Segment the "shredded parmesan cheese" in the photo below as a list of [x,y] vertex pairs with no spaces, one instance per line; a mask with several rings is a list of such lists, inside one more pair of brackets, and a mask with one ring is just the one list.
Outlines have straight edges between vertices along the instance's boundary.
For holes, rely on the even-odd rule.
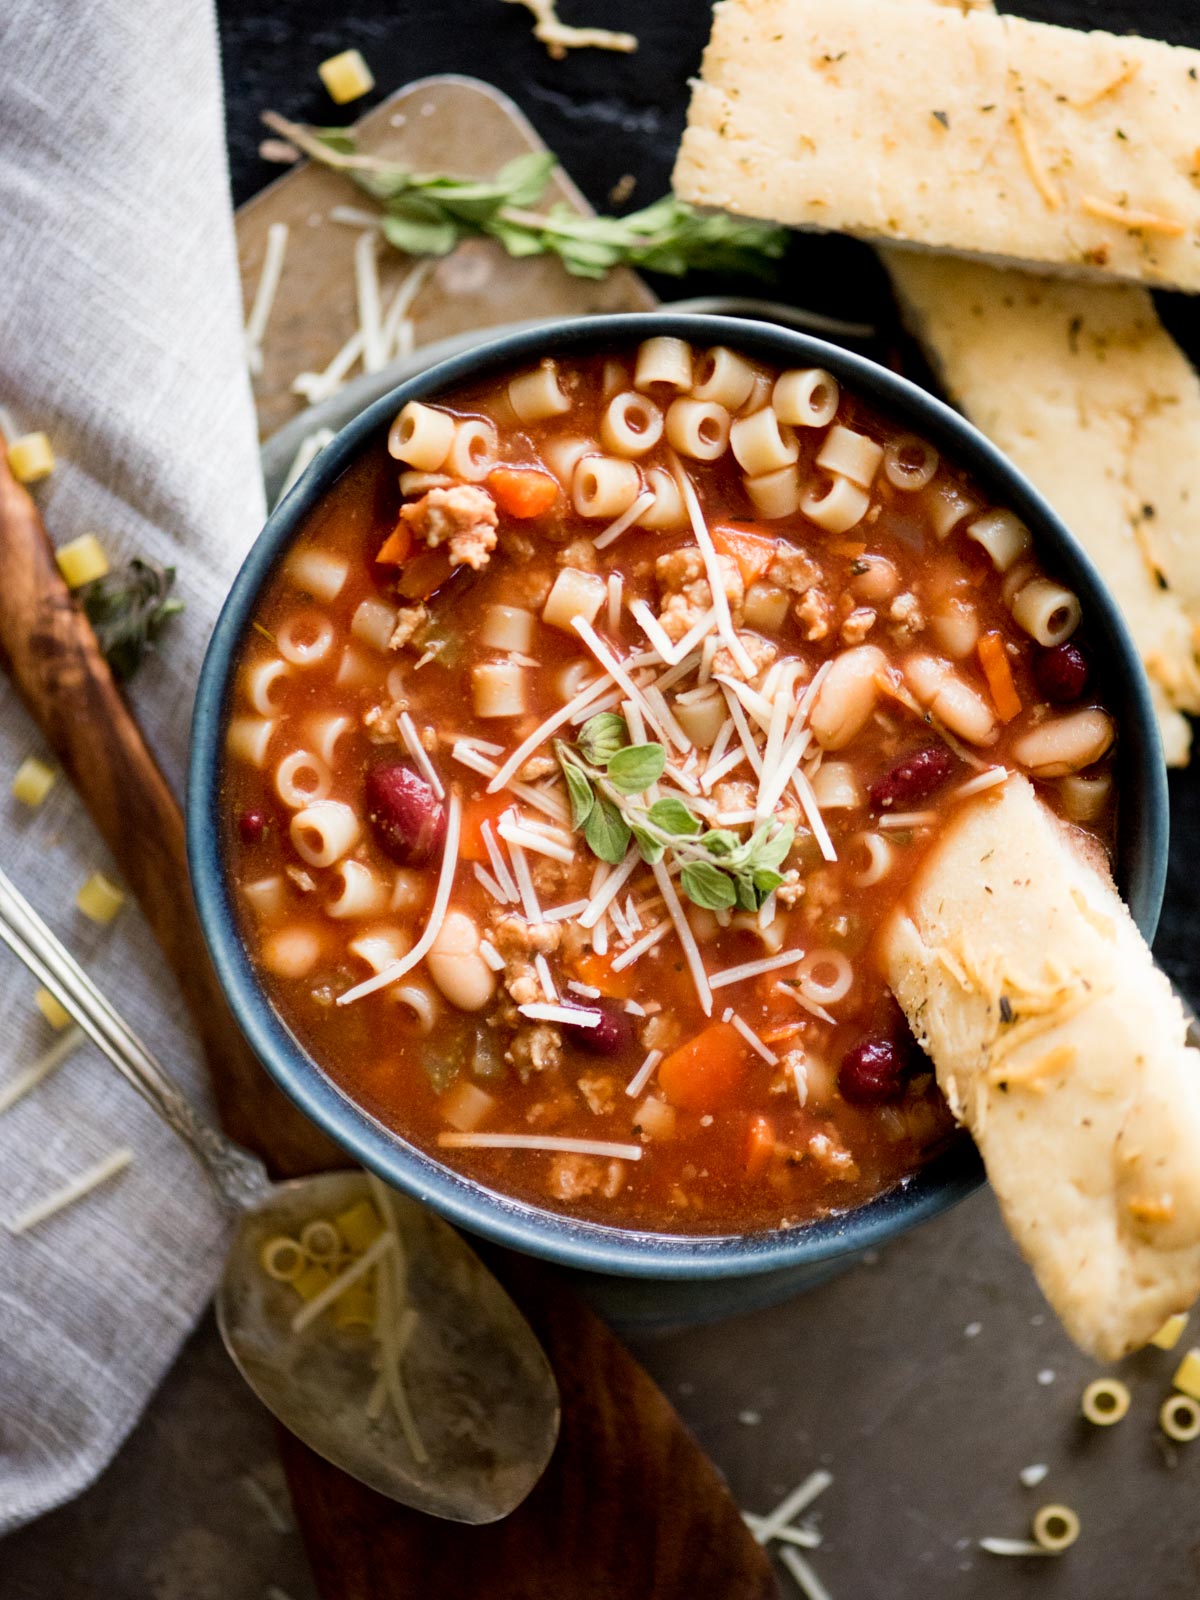
[[1087,214],[1102,220],[1111,221],[1132,231],[1155,233],[1168,237],[1180,237],[1187,231],[1185,225],[1177,219],[1150,211],[1126,207],[1097,196],[1083,195],[1080,200],[1081,209]]
[[794,948],[774,955],[721,970],[713,974],[709,981],[712,989],[719,989],[796,963],[803,959],[805,953],[802,949]]
[[504,788],[528,758],[562,726],[571,721],[576,712],[591,704],[607,687],[605,679],[601,678],[583,689],[558,711],[548,718],[525,739],[501,766],[488,786],[488,793],[496,793]]
[[709,582],[715,614],[717,630],[744,676],[748,679],[755,677],[755,666],[734,627],[718,558],[692,481],[676,457],[672,462],[704,562]]
[[651,1049],[647,1055],[644,1061],[626,1087],[625,1094],[634,1099],[644,1090],[658,1065],[663,1058],[663,1051],[656,1049]]
[[669,873],[661,861],[653,865],[653,871],[670,917],[681,943],[703,1012],[707,1016],[712,1014],[712,995],[703,960],[691,928],[683,912]]
[[458,864],[458,852],[461,822],[461,803],[457,794],[451,791],[448,802],[445,846],[433,906],[422,937],[407,955],[388,965],[376,974],[337,997],[337,1005],[345,1005],[388,986],[420,963],[434,943],[442,928]]
[[652,491],[646,491],[637,497],[631,505],[593,539],[594,549],[599,550],[607,548],[632,526],[642,514],[653,502],[655,497]]
[[566,1137],[516,1133],[482,1132],[457,1132],[445,1131],[438,1134],[437,1142],[440,1147],[454,1149],[488,1148],[495,1149],[524,1149],[590,1155],[636,1161],[642,1158],[642,1147],[638,1145],[604,1141],[596,1141]]
[[779,1056],[767,1046],[759,1036],[731,1007],[723,1013],[723,1019],[734,1027],[756,1053],[770,1065],[778,1065]]
[[377,373],[387,362],[387,353],[383,338],[383,321],[378,269],[378,232],[374,229],[363,232],[355,245],[354,258],[358,317],[363,341],[363,373]]
[[14,1235],[23,1234],[73,1205],[129,1166],[133,1159],[133,1151],[123,1147],[112,1152],[54,1192],[29,1207],[7,1222],[7,1230]]
[[0,1115],[5,1112],[44,1081],[63,1064],[84,1041],[84,1034],[77,1025],[72,1025],[41,1054],[36,1060],[0,1087]]
[[397,718],[397,725],[405,745],[416,764],[439,800],[445,797],[445,789],[421,742],[418,731],[409,714],[406,710]]
[[367,1274],[386,1251],[394,1248],[396,1241],[390,1230],[384,1229],[362,1253],[320,1292],[298,1310],[292,1318],[291,1330],[294,1335],[299,1335],[349,1288]]
[[1017,140],[1021,155],[1031,180],[1049,210],[1058,210],[1062,204],[1062,195],[1049,176],[1027,116],[1021,108],[1014,108],[1010,114],[1010,122]]
[[[620,956],[616,957],[612,963],[612,972],[618,972],[633,964],[644,954],[658,944],[670,930],[670,923],[662,923],[627,948]],[[615,905],[613,909],[615,917]]]
[[779,1558],[795,1580],[807,1600],[833,1600],[829,1591],[821,1581],[806,1558],[800,1554],[799,1550],[786,1546],[779,1551]]
[[289,230],[287,223],[275,222],[268,227],[264,252],[264,259],[251,310],[245,326],[244,341],[247,364],[252,375],[257,376],[262,373],[264,363],[262,345],[281,279],[288,244]]
[[637,49],[638,41],[634,34],[595,27],[581,27],[562,24],[557,15],[555,0],[510,0],[510,3],[522,3],[535,19],[534,37],[544,44],[551,59],[562,59],[569,50],[579,48],[596,48],[622,53],[631,53]]

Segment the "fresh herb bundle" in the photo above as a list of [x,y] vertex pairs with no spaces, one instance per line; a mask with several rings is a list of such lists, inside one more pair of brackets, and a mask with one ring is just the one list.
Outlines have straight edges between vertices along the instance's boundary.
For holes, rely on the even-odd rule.
[[169,595],[175,579],[175,569],[137,557],[82,586],[76,593],[96,635],[101,651],[116,678],[124,682],[132,677],[169,618],[184,609],[184,602]]
[[693,269],[771,277],[771,264],[784,254],[786,229],[721,213],[701,212],[669,195],[625,217],[581,216],[561,202],[543,213],[534,211],[558,163],[551,151],[530,152],[507,163],[492,181],[480,181],[416,172],[359,152],[351,134],[341,129],[308,129],[268,111],[262,120],[315,162],[343,173],[382,208],[381,231],[390,244],[411,255],[448,255],[464,237],[495,237],[512,257],[555,254],[572,275],[599,279],[618,264],[679,277]]
[[729,829],[709,829],[675,796],[662,797],[647,807],[633,802],[662,777],[667,755],[661,743],[630,744],[626,720],[609,711],[589,718],[574,745],[556,739],[554,746],[567,786],[574,829],[581,830],[590,849],[600,859],[614,865],[623,859],[632,838],[646,863],[656,865],[668,853],[681,862],[680,885],[693,904],[713,911],[732,907],[754,912],[784,880],[779,869],[793,845],[793,826],[765,823],[744,841]]

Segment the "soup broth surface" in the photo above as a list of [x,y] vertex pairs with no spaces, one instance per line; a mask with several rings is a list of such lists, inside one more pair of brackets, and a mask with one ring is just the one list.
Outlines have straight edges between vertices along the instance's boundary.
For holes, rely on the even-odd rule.
[[265,587],[235,675],[223,782],[225,850],[242,935],[278,1013],[335,1084],[398,1135],[491,1189],[618,1227],[717,1234],[800,1224],[862,1203],[904,1180],[949,1141],[954,1121],[873,957],[874,939],[939,833],[1019,770],[1064,818],[1110,847],[1112,722],[1092,695],[1078,601],[1037,567],[1025,529],[956,468],[819,373],[775,373],[736,354],[655,340],[609,357],[553,362],[414,407],[337,483]]

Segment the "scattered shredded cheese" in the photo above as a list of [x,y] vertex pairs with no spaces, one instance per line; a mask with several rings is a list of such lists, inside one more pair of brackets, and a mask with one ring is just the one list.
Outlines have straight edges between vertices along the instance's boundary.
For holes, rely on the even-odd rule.
[[713,990],[795,964],[803,959],[805,952],[801,949],[793,948],[774,955],[721,970],[713,974],[709,981]]
[[485,962],[493,972],[504,971],[506,963],[493,944],[487,939],[480,939],[479,952]]
[[461,803],[456,792],[451,792],[448,803],[445,846],[433,906],[422,937],[407,955],[388,965],[376,974],[337,997],[337,1005],[345,1005],[388,986],[424,959],[441,930],[456,874],[461,821]]
[[583,689],[555,713],[538,726],[517,748],[501,766],[488,786],[488,793],[495,793],[505,788],[530,755],[534,754],[557,730],[572,719],[576,712],[592,704],[607,687],[606,679],[601,678]]
[[363,340],[363,373],[377,373],[386,363],[388,354],[383,339],[383,315],[378,270],[378,232],[373,229],[362,232],[355,246],[354,257],[357,309]]
[[637,497],[631,505],[594,538],[593,547],[597,550],[605,549],[613,543],[636,522],[645,510],[653,503],[655,497],[652,491],[646,491]]
[[832,1475],[824,1469],[816,1469],[787,1495],[771,1512],[759,1519],[753,1534],[757,1543],[765,1545],[775,1538],[780,1530],[793,1522],[794,1518],[830,1487],[833,1481]]
[[349,1288],[371,1271],[385,1252],[394,1248],[397,1241],[390,1230],[384,1229],[363,1252],[319,1293],[296,1312],[291,1321],[291,1330],[294,1335],[300,1334]]
[[519,898],[519,892],[515,881],[494,838],[490,822],[481,823],[480,832],[497,881],[503,892],[503,898],[508,902],[516,902]]
[[587,929],[594,928],[606,912],[608,907],[630,876],[640,861],[639,853],[632,848],[622,862],[604,877],[592,891],[588,907],[579,917],[580,927]]
[[620,628],[624,581],[623,576],[620,572],[609,573],[606,583],[607,605],[607,622],[610,633],[616,634]]
[[264,362],[262,345],[281,279],[289,240],[289,229],[287,223],[275,222],[268,227],[264,251],[264,258],[250,313],[245,326],[244,339],[246,361],[252,375],[257,376],[262,373]]
[[1002,766],[994,766],[983,771],[950,792],[947,798],[951,801],[961,801],[1004,783],[1009,777],[1009,770]]
[[445,788],[422,743],[417,729],[409,713],[405,710],[397,720],[397,725],[405,745],[414,761],[439,800],[445,798]]
[[829,862],[837,862],[837,853],[828,831],[808,778],[801,771],[796,771],[792,774],[791,783],[799,799],[807,821],[818,843],[823,859]]
[[669,915],[682,945],[703,1012],[708,1017],[712,1011],[712,993],[702,957],[690,925],[683,912],[669,873],[661,861],[654,864],[652,868]]
[[523,849],[519,843],[514,843],[511,837],[506,839],[513,864],[513,870],[525,916],[530,922],[539,922],[543,920],[540,906],[532,880],[532,876]]
[[[641,956],[661,942],[670,930],[670,924],[665,922],[652,929],[640,939],[633,943],[612,961],[612,972],[619,972],[636,962]],[[614,905],[613,909],[614,915],[616,909]]]
[[749,679],[755,675],[755,666],[733,624],[719,560],[692,481],[675,456],[672,463],[689,515],[694,533],[704,561],[714,607],[717,630],[744,676]]
[[821,1581],[806,1558],[800,1554],[799,1550],[786,1545],[779,1553],[779,1558],[808,1600],[832,1600],[830,1592]]
[[6,1223],[7,1230],[14,1235],[23,1234],[76,1203],[129,1166],[133,1159],[133,1153],[127,1146],[112,1152],[54,1192],[29,1207]]
[[1112,221],[1132,231],[1155,233],[1168,237],[1180,237],[1187,231],[1185,225],[1177,219],[1154,212],[1125,207],[1100,197],[1084,194],[1080,201],[1081,208],[1085,213],[1102,220]]
[[522,3],[535,19],[534,37],[545,46],[552,59],[562,59],[568,50],[578,48],[595,48],[629,54],[638,48],[638,40],[634,34],[595,27],[582,27],[563,24],[557,16],[556,0],[510,0],[510,3]]
[[557,1003],[559,998],[546,956],[540,952],[535,955],[534,963],[545,1000],[549,1003]]
[[640,1145],[605,1141],[597,1141],[556,1136],[516,1133],[443,1131],[439,1134],[437,1140],[439,1147],[457,1149],[485,1148],[498,1149],[524,1149],[600,1156],[634,1161],[641,1159],[643,1152]]
[[85,1035],[77,1025],[72,1025],[33,1062],[0,1087],[0,1115],[5,1112],[44,1081],[64,1063],[84,1041]]
[[768,1047],[754,1030],[731,1008],[727,1008],[723,1015],[723,1020],[731,1024],[741,1035],[756,1053],[770,1065],[778,1065],[779,1056]]
[[[472,873],[491,898],[501,904],[508,903],[509,898],[496,880],[481,864],[472,862]],[[505,965],[501,959],[501,968]]]

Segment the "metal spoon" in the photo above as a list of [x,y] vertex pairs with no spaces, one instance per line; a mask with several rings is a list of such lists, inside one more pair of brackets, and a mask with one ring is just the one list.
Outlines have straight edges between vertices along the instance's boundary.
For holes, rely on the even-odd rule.
[[[517,1307],[462,1239],[441,1219],[361,1171],[339,1172],[272,1184],[261,1161],[231,1142],[199,1114],[6,876],[0,871],[0,938],[54,996],[92,1041],[191,1149],[237,1222],[216,1298],[218,1323],[229,1354],[245,1379],[282,1423],[317,1453],[379,1492],[425,1513],[473,1525],[497,1521],[519,1505],[540,1477],[554,1449],[559,1425],[558,1388],[543,1350]],[[307,1222],[333,1216],[369,1196],[395,1232],[378,1244],[377,1294],[399,1324],[402,1304],[417,1313],[403,1356],[403,1388],[385,1386],[371,1363],[377,1344],[365,1331],[338,1330],[327,1311],[297,1334],[291,1324],[302,1304],[291,1286],[268,1277],[259,1260],[263,1244],[279,1234],[296,1238]],[[410,1427],[397,1415],[411,1401]]]

